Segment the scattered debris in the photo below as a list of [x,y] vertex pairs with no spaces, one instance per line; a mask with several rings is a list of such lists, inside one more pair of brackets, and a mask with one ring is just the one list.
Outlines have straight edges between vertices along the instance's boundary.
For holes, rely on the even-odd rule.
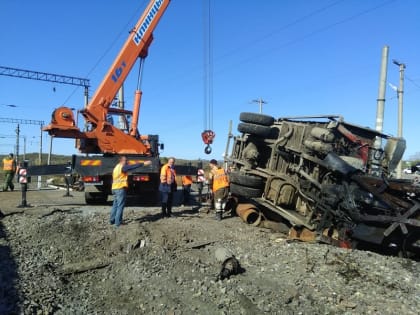
[[104,261],[101,257],[100,259],[96,259],[85,261],[75,263],[71,263],[64,265],[60,268],[60,273],[64,275],[72,274],[77,273],[81,273],[93,270],[104,268],[110,265],[112,263],[108,261]]
[[233,275],[243,272],[243,271],[239,263],[239,262],[231,252],[225,248],[217,248],[215,252],[215,254],[217,261],[222,263],[222,267],[220,272],[217,278],[217,280],[223,280],[228,278]]

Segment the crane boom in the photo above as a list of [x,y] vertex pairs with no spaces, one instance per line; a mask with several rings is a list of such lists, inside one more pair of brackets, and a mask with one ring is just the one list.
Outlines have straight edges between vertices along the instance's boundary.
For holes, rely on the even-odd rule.
[[152,33],[164,12],[169,4],[169,0],[152,0],[135,26],[114,62],[111,66],[99,87],[92,98],[87,107],[84,115],[89,121],[94,122],[103,115],[104,109],[108,109],[110,105],[127,76],[138,58],[147,56],[147,51],[152,39]]
[[[81,139],[77,143],[79,151],[85,153],[141,154],[150,155],[150,149],[139,136],[134,132],[118,128],[107,120],[107,116],[111,113],[129,116],[132,112],[110,108],[111,103],[139,57],[144,59],[147,55],[149,46],[153,39],[153,32],[171,0],[151,0],[128,37],[125,43],[87,106],[80,111],[89,126],[89,130],[83,132],[78,128],[71,109],[67,107],[59,107],[53,113],[51,123],[42,130],[48,131],[50,135],[56,137]],[[133,111],[138,113],[140,104],[136,103]]]

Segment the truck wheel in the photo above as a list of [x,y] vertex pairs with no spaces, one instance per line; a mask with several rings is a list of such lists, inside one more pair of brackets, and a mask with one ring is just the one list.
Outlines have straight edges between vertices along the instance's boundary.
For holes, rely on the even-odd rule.
[[257,124],[261,125],[268,126],[272,125],[274,123],[274,119],[272,116],[254,113],[247,112],[243,112],[241,113],[240,114],[240,120],[243,122]]
[[267,126],[250,123],[247,123],[243,122],[238,124],[238,131],[244,133],[246,133],[262,137],[264,137],[264,138],[269,136],[271,132],[271,128]]
[[86,204],[106,204],[108,195],[104,193],[100,192],[85,192],[85,200]]
[[261,197],[262,193],[262,189],[256,188],[247,187],[242,185],[234,184],[236,183],[231,183],[230,186],[230,192],[234,195],[250,198],[259,197]]
[[260,177],[252,175],[245,174],[238,172],[230,172],[229,175],[230,182],[249,187],[260,188],[263,184],[263,179]]

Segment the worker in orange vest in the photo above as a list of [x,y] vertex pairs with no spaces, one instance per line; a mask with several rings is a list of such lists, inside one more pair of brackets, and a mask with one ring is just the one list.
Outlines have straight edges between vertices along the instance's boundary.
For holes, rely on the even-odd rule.
[[143,166],[151,165],[153,163],[151,161],[147,161],[131,165],[127,164],[127,156],[120,156],[118,164],[114,167],[112,175],[113,179],[112,188],[112,193],[114,196],[113,205],[111,210],[110,219],[110,224],[115,224],[115,227],[118,228],[122,222],[123,216],[123,212],[125,204],[127,191],[128,187],[128,171]]
[[159,190],[161,194],[161,209],[162,217],[171,217],[172,213],[173,193],[177,190],[176,175],[175,167],[174,166],[175,162],[175,158],[170,157],[165,165],[162,166],[160,174],[160,181]]
[[16,162],[13,157],[14,157],[12,152],[8,156],[3,159],[3,169],[5,177],[5,182],[3,187],[3,191],[7,191],[9,187],[12,192],[14,189],[13,179],[16,171]]
[[212,190],[213,194],[213,198],[214,206],[216,213],[216,220],[222,220],[223,212],[226,206],[229,193],[229,179],[227,174],[223,168],[219,167],[217,161],[214,159],[212,159],[209,164],[211,169],[210,174],[210,186]]
[[182,181],[183,195],[183,199],[182,206],[187,205],[189,204],[191,188],[193,182],[192,177],[191,175],[185,175],[183,176],[182,177]]

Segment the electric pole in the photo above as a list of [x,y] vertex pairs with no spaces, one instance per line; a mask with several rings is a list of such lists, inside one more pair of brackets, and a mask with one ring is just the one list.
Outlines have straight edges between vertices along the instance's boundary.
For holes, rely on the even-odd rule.
[[[0,117],[0,123],[17,123],[16,134],[17,137],[16,142],[16,157],[18,160],[19,148],[19,143],[20,129],[19,124],[32,124],[39,125],[40,127],[40,140],[38,164],[41,165],[42,163],[42,129],[43,125],[45,125],[44,121],[34,120],[29,120],[10,118],[4,118]],[[41,176],[38,176],[38,188],[41,188]]]
[[19,143],[20,131],[19,124],[17,124],[17,127],[15,131],[16,133],[16,148],[15,152],[16,156],[15,158],[17,166],[18,165],[19,149]]
[[[403,134],[403,97],[404,75],[404,71],[406,67],[407,66],[403,63],[398,62],[397,60],[393,60],[393,63],[399,67],[399,86],[397,91],[398,105],[398,127],[397,136],[401,138],[402,138]],[[401,161],[400,161],[397,167],[397,178],[401,178],[402,170],[402,165]]]
[[[382,50],[382,54],[380,72],[379,88],[377,102],[376,125],[376,131],[382,133],[383,129],[384,112],[385,98],[386,87],[387,73],[388,55],[389,51],[389,46],[384,46]],[[375,143],[375,148],[378,149],[382,147],[382,141],[381,137],[377,137]]]
[[262,106],[263,104],[267,104],[268,102],[265,101],[261,98],[257,99],[252,100],[252,103],[258,103],[259,105],[259,113],[262,114]]

